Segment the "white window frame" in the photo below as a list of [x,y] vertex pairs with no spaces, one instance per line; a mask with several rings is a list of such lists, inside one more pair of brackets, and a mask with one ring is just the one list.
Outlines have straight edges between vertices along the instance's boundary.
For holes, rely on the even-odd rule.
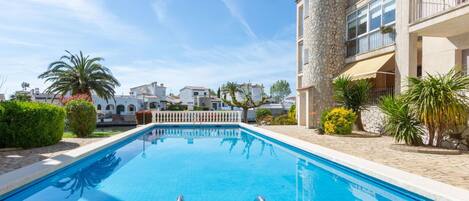
[[[365,53],[387,46],[387,45],[382,44],[379,48],[371,49],[370,48],[370,41],[369,36],[374,33],[378,31],[380,31],[380,27],[386,26],[395,26],[396,20],[395,18],[394,21],[384,24],[383,23],[384,7],[385,1],[390,1],[388,0],[377,0],[379,1],[381,20],[381,26],[378,28],[371,30],[370,29],[371,14],[370,12],[372,8],[371,7],[371,3],[375,1],[371,1],[367,3],[367,4],[350,12],[346,14],[346,33],[345,37],[347,42],[354,40],[356,40],[355,54],[351,56],[353,56]],[[359,25],[359,21],[360,17],[364,17],[362,16],[366,15],[367,25],[367,27],[366,25],[367,31],[364,33],[359,35],[358,33]],[[363,37],[366,37],[368,41],[367,43],[368,45],[367,50],[363,52],[359,52],[359,42],[358,40]],[[355,25],[356,33],[354,38],[348,38],[349,34],[349,23],[353,21],[354,19],[355,21]],[[358,12],[366,8],[366,10],[365,14],[361,14],[360,16]],[[396,7],[394,7],[394,12],[396,12]],[[348,17],[352,15],[354,15],[350,18]],[[394,1],[394,4],[396,4],[396,1]],[[384,40],[384,38],[381,39]]]

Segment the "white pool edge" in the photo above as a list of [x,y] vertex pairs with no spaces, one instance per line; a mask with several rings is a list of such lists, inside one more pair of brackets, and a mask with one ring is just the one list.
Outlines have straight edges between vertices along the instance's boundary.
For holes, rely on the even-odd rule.
[[339,164],[391,184],[431,199],[446,201],[452,200],[457,201],[467,201],[469,197],[469,191],[427,178],[357,157],[292,137],[265,129],[243,123],[161,123],[157,124],[154,123],[139,127],[69,151],[54,157],[40,161],[10,172],[0,175],[0,197],[40,178],[50,174],[57,170],[69,165],[77,161],[129,138],[140,131],[144,130],[155,125],[238,125],[284,143]]
[[289,145],[296,147],[312,154],[326,159],[380,180],[434,200],[449,201],[469,201],[469,191],[467,190],[450,185],[434,180],[391,167],[354,156],[321,146],[299,139],[251,125],[240,123],[240,126],[259,133],[270,138],[274,139]]

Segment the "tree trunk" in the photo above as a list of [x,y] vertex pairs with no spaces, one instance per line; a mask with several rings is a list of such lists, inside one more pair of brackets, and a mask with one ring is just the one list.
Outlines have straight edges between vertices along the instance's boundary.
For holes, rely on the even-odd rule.
[[244,108],[243,109],[243,121],[244,123],[248,123],[248,109]]
[[357,114],[357,120],[356,118],[355,124],[357,128],[358,131],[364,131],[364,128],[361,117],[362,115],[361,116],[361,111],[356,112]]
[[428,144],[429,146],[433,146],[434,142],[435,131],[434,129],[429,127],[428,129],[429,135],[429,139]]
[[439,147],[440,146],[442,141],[443,141],[443,132],[438,129],[437,136],[436,146]]

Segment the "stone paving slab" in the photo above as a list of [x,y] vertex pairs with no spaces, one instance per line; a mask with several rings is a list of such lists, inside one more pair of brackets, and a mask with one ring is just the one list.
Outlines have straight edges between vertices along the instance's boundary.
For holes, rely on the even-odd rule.
[[349,154],[369,160],[419,175],[462,188],[469,189],[469,153],[464,153],[460,155],[442,155],[421,153],[407,152],[391,149],[391,145],[396,144],[392,138],[387,136],[372,138],[343,137],[324,135],[318,135],[314,130],[302,128],[295,126],[262,126],[262,128],[294,137],[322,146]]
[[79,147],[99,140],[103,138],[64,138],[58,143],[54,145],[43,147],[29,149],[23,150],[0,151],[0,174],[6,173],[34,163],[42,160],[56,156],[60,154]]

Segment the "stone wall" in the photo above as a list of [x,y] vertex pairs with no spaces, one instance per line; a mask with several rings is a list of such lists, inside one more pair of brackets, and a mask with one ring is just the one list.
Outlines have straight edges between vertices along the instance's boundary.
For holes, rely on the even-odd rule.
[[376,106],[368,106],[366,111],[362,111],[362,121],[364,125],[365,130],[369,132],[382,134],[384,131],[384,126],[385,116],[383,112]]
[[309,15],[304,22],[304,48],[309,50],[308,64],[303,67],[303,72],[302,87],[314,87],[312,107],[313,107],[312,116],[313,123],[319,122],[319,117],[322,111],[333,106],[334,102],[332,96],[332,81],[334,76],[338,74],[345,64],[345,17],[347,1],[340,0],[332,0],[322,1],[316,0],[309,3]]

